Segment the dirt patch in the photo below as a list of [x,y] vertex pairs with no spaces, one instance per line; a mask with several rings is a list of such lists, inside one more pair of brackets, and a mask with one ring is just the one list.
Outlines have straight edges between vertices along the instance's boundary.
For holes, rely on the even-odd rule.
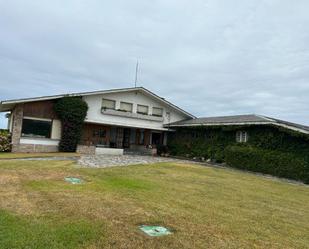
[[32,194],[25,191],[22,186],[22,177],[15,173],[8,173],[6,174],[0,174],[0,208],[11,210],[17,213],[22,214],[32,214],[36,211],[36,207],[33,203],[34,196],[31,196]]

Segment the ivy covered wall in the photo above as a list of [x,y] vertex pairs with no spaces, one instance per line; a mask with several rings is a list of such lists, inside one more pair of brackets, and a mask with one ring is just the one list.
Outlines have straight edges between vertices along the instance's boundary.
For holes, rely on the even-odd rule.
[[241,145],[236,142],[236,131],[246,131],[248,134],[248,143],[242,143],[241,146],[249,146],[267,150],[291,153],[298,157],[301,157],[305,159],[309,162],[309,136],[283,128],[273,126],[257,125],[252,125],[250,126],[232,126],[210,127],[204,127],[176,128],[176,131],[169,134],[168,141],[168,146],[169,150],[172,155],[191,157],[200,157],[214,159],[219,162],[224,161],[224,151],[227,146],[232,145]]

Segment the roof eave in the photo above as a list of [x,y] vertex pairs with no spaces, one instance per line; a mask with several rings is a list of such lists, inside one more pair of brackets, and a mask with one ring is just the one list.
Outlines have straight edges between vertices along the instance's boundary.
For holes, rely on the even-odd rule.
[[232,122],[234,123],[228,122],[224,122],[226,123],[221,122],[219,123],[205,123],[187,124],[171,124],[168,126],[173,127],[186,127],[203,126],[223,126],[240,125],[252,125],[265,124],[269,124],[272,122],[236,122],[238,123]]
[[183,124],[165,125],[168,127],[172,127],[170,128],[177,127],[189,127],[208,126],[228,126],[247,125],[273,125],[281,127],[288,129],[306,134],[309,134],[309,130],[302,129],[297,127],[292,127],[294,126],[279,123],[275,122],[239,122],[237,123],[208,123],[190,124]]
[[195,116],[168,101],[164,99],[147,89],[143,87],[135,87],[133,88],[126,88],[118,89],[104,90],[89,92],[76,93],[66,94],[47,96],[38,97],[8,100],[3,101],[0,103],[4,105],[13,104],[25,103],[29,102],[40,101],[58,99],[67,96],[73,97],[84,96],[88,96],[102,94],[112,93],[127,92],[136,91],[136,90],[145,92],[165,104],[172,107],[172,108],[185,115],[191,118],[196,118]]
[[143,87],[140,87],[141,90],[145,92],[146,92],[154,97],[160,101],[172,107],[180,112],[193,119],[197,117],[192,114],[175,105],[159,96],[147,89]]

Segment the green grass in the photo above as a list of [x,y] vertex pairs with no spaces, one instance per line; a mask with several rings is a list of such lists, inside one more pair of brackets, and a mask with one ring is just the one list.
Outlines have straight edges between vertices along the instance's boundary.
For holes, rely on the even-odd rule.
[[75,220],[64,222],[60,220],[55,224],[54,221],[46,219],[31,217],[22,217],[14,215],[2,210],[0,213],[0,241],[1,248],[47,248],[62,249],[76,248],[80,246],[86,246],[91,242],[95,241],[99,237],[103,235],[100,231],[100,226],[97,224],[81,220]]
[[66,157],[79,156],[79,154],[77,153],[60,152],[50,153],[20,153],[4,152],[0,152],[0,159],[6,159],[25,158],[29,158],[48,157]]
[[[0,248],[309,248],[309,187],[267,178],[233,170],[172,163],[168,163],[99,169],[78,168],[72,161],[26,161],[0,160]],[[137,229],[141,224],[166,226],[174,231],[173,235],[157,238],[149,238]],[[66,176],[81,177],[85,184],[73,185],[63,181]]]

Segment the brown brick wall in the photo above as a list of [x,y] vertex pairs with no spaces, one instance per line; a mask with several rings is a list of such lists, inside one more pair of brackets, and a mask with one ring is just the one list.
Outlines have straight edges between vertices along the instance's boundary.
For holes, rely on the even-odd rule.
[[[16,105],[12,112],[13,116],[12,133],[12,152],[33,152],[31,153],[38,152],[57,152],[58,150],[58,146],[52,145],[47,145],[25,144],[20,144],[20,141],[22,129],[23,116],[30,115],[32,110],[33,106],[29,109],[30,103],[28,104],[20,104]],[[42,115],[35,116],[33,115],[31,116],[38,117],[42,117]],[[50,106],[50,104],[47,105]],[[47,112],[50,113],[50,111]],[[34,114],[34,112],[31,113]],[[26,109],[26,114],[25,112]]]

